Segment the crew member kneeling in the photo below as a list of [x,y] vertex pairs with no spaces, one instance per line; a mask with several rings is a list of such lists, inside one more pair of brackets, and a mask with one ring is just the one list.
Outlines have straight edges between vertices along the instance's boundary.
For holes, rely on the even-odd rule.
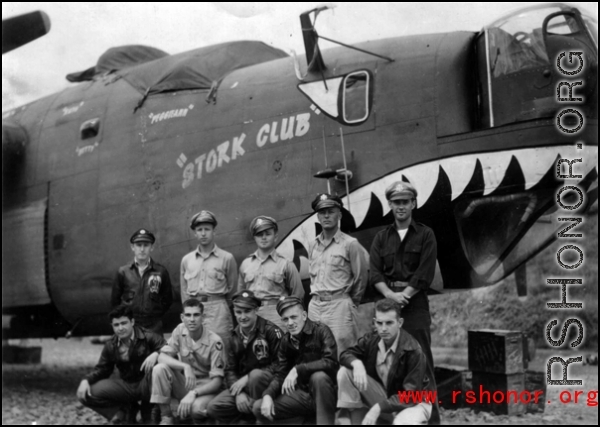
[[412,400],[402,403],[399,398],[399,393],[406,391],[414,391],[423,392],[432,391],[429,371],[426,358],[418,342],[401,328],[403,321],[399,304],[387,298],[376,303],[375,322],[377,333],[369,333],[359,339],[357,345],[349,348],[340,355],[341,367],[337,375],[338,387],[338,401],[337,406],[341,409],[338,420],[339,424],[359,424],[374,425],[380,417],[385,421],[400,425],[405,424],[426,424],[431,415],[433,405],[424,399],[420,404]]
[[[182,323],[176,327],[166,345],[161,350],[158,360],[159,364],[154,367],[152,375],[152,387],[151,402],[159,404],[162,417],[161,424],[173,424],[174,420],[170,405],[171,397],[181,400],[177,411],[180,418],[186,418],[190,415],[195,423],[203,421],[207,414],[206,408],[210,401],[221,391],[224,374],[223,349],[223,343],[220,336],[203,327],[202,323],[203,309],[202,303],[195,299],[188,299],[183,304]],[[179,360],[174,359],[178,356]]]
[[263,398],[254,403],[253,411],[258,421],[263,422],[308,416],[316,413],[316,424],[333,424],[335,409],[335,375],[338,368],[337,347],[334,337],[328,326],[310,321],[301,300],[296,297],[289,296],[281,299],[276,308],[288,330],[281,342],[276,361],[272,366],[274,370],[274,378],[263,394]]
[[[135,325],[132,308],[126,305],[119,305],[108,314],[115,334],[105,343],[98,363],[92,373],[82,380],[77,391],[79,401],[107,418],[114,416],[111,421],[116,424],[126,422],[135,424],[136,402],[142,400],[142,419],[148,422],[150,418],[150,407],[148,403],[150,396],[150,375],[159,355],[159,351],[166,343],[162,336]],[[120,378],[116,379],[109,378],[113,372],[115,364],[120,374]]]
[[225,372],[225,377],[228,388],[219,394],[208,406],[208,414],[210,418],[228,423],[238,419],[248,421],[255,421],[252,411],[252,407],[255,401],[261,398],[262,394],[271,381],[273,374],[265,369],[276,359],[277,352],[283,335],[281,330],[274,324],[258,315],[261,300],[256,297],[252,291],[242,291],[233,296],[234,314],[239,325],[234,329],[227,357],[227,366]]

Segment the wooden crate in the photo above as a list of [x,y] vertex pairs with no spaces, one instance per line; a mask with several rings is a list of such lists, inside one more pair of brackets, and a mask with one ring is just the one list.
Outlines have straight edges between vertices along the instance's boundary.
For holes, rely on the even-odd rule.
[[[437,390],[438,401],[441,402],[440,406],[447,409],[457,409],[465,406],[464,400],[466,391],[472,390],[472,373],[464,367],[449,365],[440,365],[435,367],[435,375]],[[456,391],[460,391],[460,393],[452,394]]]
[[507,375],[524,372],[524,340],[523,333],[519,331],[497,330],[484,329],[468,331],[468,359],[469,369],[474,372],[480,372],[502,374]]
[[487,412],[492,412],[499,415],[511,415],[522,414],[526,412],[526,406],[521,399],[526,396],[521,393],[525,391],[525,374],[519,373],[510,375],[473,372],[473,396],[475,403],[466,396],[466,405],[473,406],[478,409]]
[[531,392],[533,397],[534,392],[539,390],[545,393],[539,398],[537,403],[532,399],[529,404],[526,405],[526,413],[544,413],[547,397],[546,393],[547,389],[546,372],[525,371],[525,389]]

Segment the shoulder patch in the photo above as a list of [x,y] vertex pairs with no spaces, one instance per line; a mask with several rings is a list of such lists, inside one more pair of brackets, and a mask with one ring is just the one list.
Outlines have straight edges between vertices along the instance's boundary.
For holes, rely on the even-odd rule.
[[220,351],[223,349],[223,345],[221,341],[217,341],[215,344],[215,348]]
[[275,328],[275,332],[276,334],[278,339],[281,339],[282,335],[281,330],[277,328],[276,330]]

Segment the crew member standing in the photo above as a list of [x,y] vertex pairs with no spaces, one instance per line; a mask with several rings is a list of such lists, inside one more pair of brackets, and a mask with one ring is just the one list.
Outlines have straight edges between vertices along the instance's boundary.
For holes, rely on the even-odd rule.
[[157,333],[162,335],[162,317],[170,307],[173,300],[170,276],[166,268],[152,259],[150,255],[154,248],[155,236],[148,230],[143,228],[136,231],[130,238],[131,248],[134,254],[134,261],[119,268],[113,284],[111,299],[111,306],[114,308],[122,304],[131,306],[136,324]]
[[197,248],[183,257],[181,264],[180,286],[182,303],[191,298],[201,301],[204,307],[203,324],[209,330],[220,335],[227,347],[233,326],[232,316],[228,306],[227,300],[237,281],[237,264],[232,254],[220,248],[214,243],[215,231],[217,224],[216,217],[210,211],[202,210],[192,217],[190,227],[194,232],[199,244]]
[[[394,223],[377,234],[373,241],[370,253],[370,282],[384,297],[394,300],[400,304],[404,320],[403,329],[411,334],[419,343],[427,359],[428,371],[434,373],[430,330],[431,320],[427,292],[434,278],[437,254],[437,245],[434,233],[430,228],[412,219],[412,213],[416,206],[417,190],[408,182],[395,182],[387,188],[385,194],[394,217]],[[430,422],[439,424],[439,412],[437,402],[435,402]],[[431,385],[436,389],[434,378]]]
[[282,296],[295,296],[300,299],[304,299],[304,289],[298,272],[293,263],[282,256],[275,249],[277,239],[278,227],[275,219],[265,216],[258,216],[250,223],[250,231],[257,245],[257,250],[246,258],[242,263],[240,267],[238,282],[238,291],[251,290],[262,303],[258,313],[261,317],[274,323],[282,329],[286,328],[276,310],[276,305]]
[[340,231],[339,226],[342,215],[341,209],[343,204],[339,197],[327,194],[319,194],[312,203],[313,210],[317,212],[318,220],[323,230],[309,247],[309,267],[311,282],[311,300],[309,306],[308,315],[310,320],[328,325],[335,337],[339,353],[356,343],[358,337],[357,310],[367,285],[368,279],[368,259],[367,252],[356,239]]

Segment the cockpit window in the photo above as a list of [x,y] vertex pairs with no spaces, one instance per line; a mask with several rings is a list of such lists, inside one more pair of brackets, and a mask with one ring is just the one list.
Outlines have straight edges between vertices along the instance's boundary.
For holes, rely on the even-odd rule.
[[369,113],[368,110],[369,100],[368,96],[369,80],[369,74],[365,71],[359,71],[347,75],[344,80],[343,106],[344,120],[348,123],[354,123],[361,122],[367,118]]
[[[549,61],[543,39],[542,26],[545,17],[552,13],[560,11],[559,7],[550,7],[541,9],[525,11],[519,14],[500,19],[489,26],[487,30],[489,41],[490,67],[494,78],[524,70],[549,65]],[[559,16],[554,24],[557,30],[565,32],[568,28],[564,16]]]

